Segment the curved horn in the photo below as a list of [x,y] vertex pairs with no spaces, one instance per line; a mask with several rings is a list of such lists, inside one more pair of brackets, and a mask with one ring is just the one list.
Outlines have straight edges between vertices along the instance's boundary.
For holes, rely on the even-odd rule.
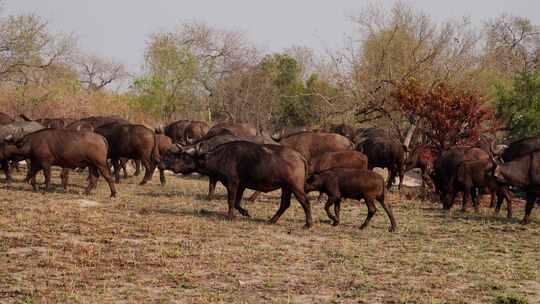
[[195,147],[191,147],[187,149],[184,151],[187,155],[188,154],[192,156],[196,155],[198,151],[197,150]]

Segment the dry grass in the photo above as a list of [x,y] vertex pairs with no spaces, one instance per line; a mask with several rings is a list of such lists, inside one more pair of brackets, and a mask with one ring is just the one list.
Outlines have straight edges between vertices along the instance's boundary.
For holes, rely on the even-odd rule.
[[[502,216],[493,216],[491,210],[483,209],[480,214],[443,213],[438,207],[426,202],[400,200],[396,193],[390,195],[398,223],[398,233],[387,233],[388,221],[383,212],[378,213],[367,230],[359,232],[358,227],[367,209],[349,200],[342,208],[342,226],[331,227],[320,204],[313,203],[315,226],[309,231],[302,229],[304,219],[302,210],[296,201],[276,226],[264,223],[278,208],[278,193],[267,194],[253,204],[246,204],[254,219],[223,220],[226,208],[224,189],[219,187],[219,198],[210,202],[203,199],[208,183],[203,179],[186,179],[169,176],[166,187],[159,187],[156,175],[150,185],[142,187],[136,185],[140,178],[131,178],[119,185],[119,199],[108,200],[109,191],[102,179],[93,195],[82,196],[84,177],[74,174],[71,188],[66,194],[59,190],[45,194],[32,192],[29,185],[17,183],[11,186],[0,184],[0,302],[11,303],[123,303],[171,302],[186,303],[475,303],[521,303],[510,301],[524,299],[530,303],[540,303],[540,231],[539,210],[535,210],[531,224],[525,227],[516,222],[523,214],[523,205],[518,202],[514,221],[509,222]],[[59,184],[57,172],[54,183]]]

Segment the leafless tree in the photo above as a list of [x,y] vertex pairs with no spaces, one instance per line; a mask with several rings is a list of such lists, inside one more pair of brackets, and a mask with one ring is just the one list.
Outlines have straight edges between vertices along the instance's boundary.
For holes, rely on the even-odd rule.
[[87,90],[98,91],[115,82],[121,81],[125,79],[129,76],[127,71],[124,65],[109,59],[105,59],[94,55],[80,55],[76,57],[74,64],[80,77],[80,82],[84,85]]

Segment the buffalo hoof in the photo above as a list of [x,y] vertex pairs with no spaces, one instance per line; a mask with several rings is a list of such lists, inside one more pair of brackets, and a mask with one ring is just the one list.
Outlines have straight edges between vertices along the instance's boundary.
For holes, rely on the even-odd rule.
[[303,229],[311,229],[312,225],[311,223],[306,223],[303,227]]
[[392,232],[396,232],[396,227],[390,227],[388,231],[394,233]]
[[270,219],[266,222],[270,225],[272,225],[276,223],[277,221],[273,219]]
[[146,184],[148,182],[146,181],[142,181],[138,184],[140,185],[141,185],[141,186]]
[[520,221],[520,224],[523,225],[527,225],[528,224],[528,220],[526,219],[522,219],[524,220]]
[[334,227],[339,225],[339,222],[335,221],[332,223],[332,227],[333,225]]

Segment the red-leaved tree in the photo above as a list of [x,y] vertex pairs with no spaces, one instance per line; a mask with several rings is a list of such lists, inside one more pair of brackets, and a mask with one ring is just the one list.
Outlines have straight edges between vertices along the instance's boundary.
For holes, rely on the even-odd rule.
[[494,109],[484,105],[483,97],[476,92],[461,89],[445,83],[440,83],[432,87],[428,87],[414,80],[411,80],[398,85],[393,94],[402,113],[407,116],[421,122],[422,132],[428,144],[440,151],[455,145],[465,145],[475,143],[482,134],[493,130]]

